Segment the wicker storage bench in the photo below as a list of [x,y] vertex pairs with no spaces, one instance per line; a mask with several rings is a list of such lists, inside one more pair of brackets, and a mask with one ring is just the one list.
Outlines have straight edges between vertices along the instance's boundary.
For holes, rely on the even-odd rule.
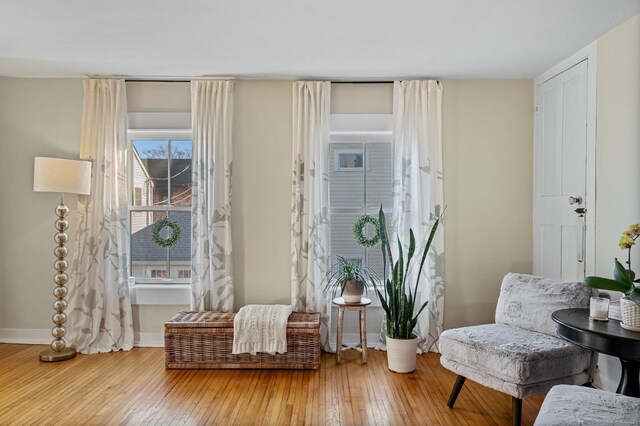
[[194,312],[182,311],[165,323],[165,365],[167,369],[318,369],[320,364],[320,313],[293,313],[289,316],[287,330],[287,353],[271,355],[265,353],[232,355],[232,348],[234,332],[233,325],[234,313],[202,312]]

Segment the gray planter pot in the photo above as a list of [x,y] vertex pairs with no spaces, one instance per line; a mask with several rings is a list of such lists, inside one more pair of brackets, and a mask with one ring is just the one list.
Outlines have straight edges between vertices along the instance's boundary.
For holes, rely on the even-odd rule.
[[356,280],[354,281],[345,281],[342,295],[346,303],[360,303],[361,300],[364,293],[364,282]]

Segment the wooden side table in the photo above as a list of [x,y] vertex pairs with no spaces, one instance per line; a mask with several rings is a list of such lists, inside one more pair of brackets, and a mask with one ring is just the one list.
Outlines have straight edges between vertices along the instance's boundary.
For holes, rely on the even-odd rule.
[[341,362],[343,330],[344,314],[346,310],[355,310],[359,312],[360,347],[349,347],[345,349],[354,349],[360,351],[362,354],[362,363],[367,363],[367,350],[366,327],[366,308],[371,302],[371,300],[366,298],[362,298],[360,303],[346,303],[343,297],[334,298],[333,302],[338,308],[337,341],[337,363]]

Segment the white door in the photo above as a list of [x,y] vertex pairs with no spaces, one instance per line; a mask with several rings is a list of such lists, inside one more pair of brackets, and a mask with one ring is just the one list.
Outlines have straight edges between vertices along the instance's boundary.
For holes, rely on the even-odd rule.
[[[586,217],[589,213],[589,204],[594,204],[593,195],[587,193],[587,68],[588,62],[585,60],[537,86],[536,129],[534,177],[534,274],[546,277],[567,280],[582,280],[585,275],[586,243]],[[586,213],[580,215],[580,209],[585,209]]]

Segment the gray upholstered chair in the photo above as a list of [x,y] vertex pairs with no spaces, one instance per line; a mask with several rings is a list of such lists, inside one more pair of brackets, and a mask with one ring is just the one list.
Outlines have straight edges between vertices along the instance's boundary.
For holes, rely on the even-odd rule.
[[466,378],[512,396],[513,425],[520,425],[522,399],[546,392],[557,384],[583,384],[591,381],[598,356],[590,351],[569,343],[556,336],[556,326],[551,317],[552,312],[560,309],[588,307],[592,290],[579,282],[563,282],[529,275],[509,273],[503,279],[495,315],[495,323],[448,330],[442,333],[440,341],[441,364],[458,375],[447,405],[452,408]]
[[535,426],[559,426],[574,425],[605,426],[640,425],[640,398],[636,398],[585,387],[561,385],[552,388],[546,396],[535,422]]

